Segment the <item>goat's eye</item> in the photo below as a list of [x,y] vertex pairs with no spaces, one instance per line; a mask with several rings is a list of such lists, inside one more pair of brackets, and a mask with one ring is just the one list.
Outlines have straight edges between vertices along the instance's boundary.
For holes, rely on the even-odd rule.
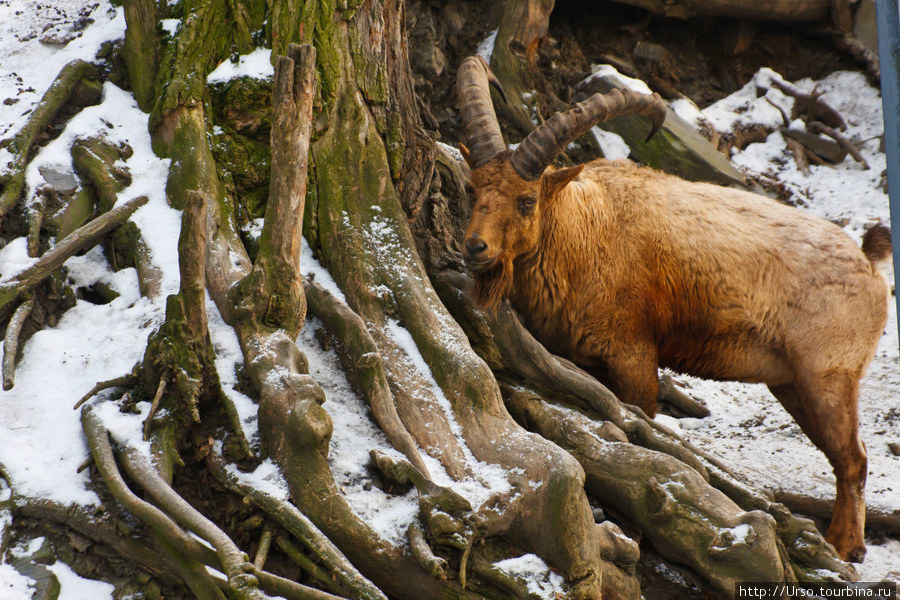
[[517,208],[519,213],[523,216],[533,216],[536,203],[536,198],[532,196],[523,196],[518,199],[517,204]]

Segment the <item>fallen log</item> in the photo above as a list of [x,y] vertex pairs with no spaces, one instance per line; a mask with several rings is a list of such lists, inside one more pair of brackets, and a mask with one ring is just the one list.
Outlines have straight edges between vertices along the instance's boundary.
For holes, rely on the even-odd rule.
[[135,211],[148,202],[148,198],[144,195],[115,208],[73,232],[50,250],[35,263],[0,286],[0,314],[11,304],[20,300],[30,292],[70,257],[97,244],[102,237],[126,221]]
[[686,19],[700,16],[795,22],[814,22],[831,18],[832,0],[682,0],[674,2],[670,0],[615,0],[620,3],[639,7],[658,15]]

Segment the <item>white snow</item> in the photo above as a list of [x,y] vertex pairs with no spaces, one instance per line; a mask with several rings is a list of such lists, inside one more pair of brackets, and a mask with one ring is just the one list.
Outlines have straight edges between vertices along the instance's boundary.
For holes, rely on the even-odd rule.
[[89,598],[93,600],[113,600],[114,586],[105,582],[86,579],[79,576],[67,565],[61,561],[47,567],[58,577],[61,589],[58,600],[84,600]]
[[[41,98],[63,66],[75,58],[92,62],[104,42],[121,38],[125,30],[124,9],[112,6],[108,0],[99,0],[89,3],[82,0],[55,0],[49,3],[36,0],[6,0],[0,6],[0,77],[0,139],[10,136],[24,123],[25,116]],[[42,43],[42,39],[50,29],[75,37],[65,45]],[[82,18],[93,19],[93,23],[81,29],[79,22]]]
[[274,76],[274,68],[271,63],[271,49],[258,48],[247,55],[241,55],[236,64],[229,59],[223,62],[206,77],[209,84],[227,81],[235,78],[245,76],[257,79],[265,79]]
[[547,564],[539,557],[533,554],[526,554],[518,557],[504,560],[494,563],[495,566],[511,575],[525,579],[527,583],[527,589],[530,594],[543,599],[552,600],[561,597],[565,594],[564,581],[563,577],[557,573],[550,570]]
[[244,436],[253,448],[258,446],[258,413],[256,403],[238,389],[237,369],[243,364],[243,355],[237,335],[234,329],[225,323],[215,304],[207,293],[206,304],[209,331],[215,354],[215,367],[219,377],[222,390],[233,404],[238,414]]
[[[121,295],[107,305],[96,305],[80,300],[61,319],[57,326],[39,331],[25,345],[12,390],[0,393],[0,458],[18,494],[47,498],[63,503],[90,505],[99,502],[95,494],[87,489],[87,473],[74,473],[88,453],[80,428],[79,414],[70,407],[98,382],[127,374],[142,357],[147,336],[163,319],[165,296],[178,288],[177,238],[180,227],[179,213],[169,208],[164,193],[168,162],[152,155],[145,114],[138,109],[132,96],[108,83],[104,85],[102,104],[85,109],[70,121],[61,135],[38,153],[26,172],[31,189],[38,183],[38,165],[51,164],[71,172],[71,161],[65,145],[80,136],[101,133],[113,143],[128,142],[135,152],[125,163],[132,176],[132,184],[120,194],[120,202],[144,194],[151,200],[131,217],[140,227],[153,258],[162,271],[162,295],[152,300],[141,298],[134,269],[113,272],[99,248],[66,262],[73,280],[84,287],[101,280]],[[21,241],[16,240],[0,252],[0,274],[15,275],[27,261],[23,258]]]
[[32,600],[33,588],[35,582],[32,579],[21,574],[13,567],[10,564],[0,563],[0,597],[9,600]]
[[590,129],[592,134],[601,148],[604,157],[609,160],[627,159],[630,154],[630,148],[623,138],[617,134],[595,126]]
[[499,30],[493,30],[478,46],[476,50],[476,54],[482,57],[489,64],[490,64],[496,41],[497,35]]
[[297,343],[308,359],[310,375],[323,387],[327,400],[323,406],[331,417],[334,427],[328,458],[335,481],[340,487],[351,507],[384,538],[401,547],[405,545],[406,529],[419,512],[415,488],[403,496],[389,495],[371,484],[371,478],[365,467],[370,462],[369,451],[376,449],[397,458],[402,457],[388,442],[385,436],[370,419],[367,406],[353,391],[342,370],[335,351],[323,351],[315,337],[315,331],[322,327],[317,319],[309,319],[301,331]]
[[585,83],[596,77],[601,77],[610,80],[620,87],[627,88],[639,93],[651,95],[652,91],[642,80],[632,78],[622,74],[612,66],[604,64],[600,65],[591,65],[592,75],[585,80]]

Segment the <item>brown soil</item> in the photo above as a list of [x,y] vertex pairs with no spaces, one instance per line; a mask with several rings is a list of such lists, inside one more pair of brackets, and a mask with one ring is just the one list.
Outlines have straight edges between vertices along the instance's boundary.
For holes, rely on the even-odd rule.
[[643,80],[666,98],[683,94],[703,108],[740,88],[762,67],[769,67],[791,81],[807,77],[820,78],[836,70],[861,68],[835,48],[830,35],[822,25],[797,25],[753,22],[710,18],[685,21],[654,16],[640,9],[608,2],[589,0],[573,0],[559,4],[551,17],[550,36],[559,41],[560,63],[587,71],[590,63],[618,62],[630,75]]

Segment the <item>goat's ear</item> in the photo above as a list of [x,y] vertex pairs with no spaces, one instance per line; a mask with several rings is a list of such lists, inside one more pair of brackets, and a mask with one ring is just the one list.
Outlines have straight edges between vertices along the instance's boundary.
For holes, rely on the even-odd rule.
[[548,199],[553,197],[569,183],[580,174],[583,169],[584,165],[577,165],[577,166],[560,169],[542,177],[542,195],[543,199]]
[[459,142],[459,150],[463,157],[465,161],[469,166],[471,168],[473,168],[471,157],[471,154],[468,148],[463,144]]

